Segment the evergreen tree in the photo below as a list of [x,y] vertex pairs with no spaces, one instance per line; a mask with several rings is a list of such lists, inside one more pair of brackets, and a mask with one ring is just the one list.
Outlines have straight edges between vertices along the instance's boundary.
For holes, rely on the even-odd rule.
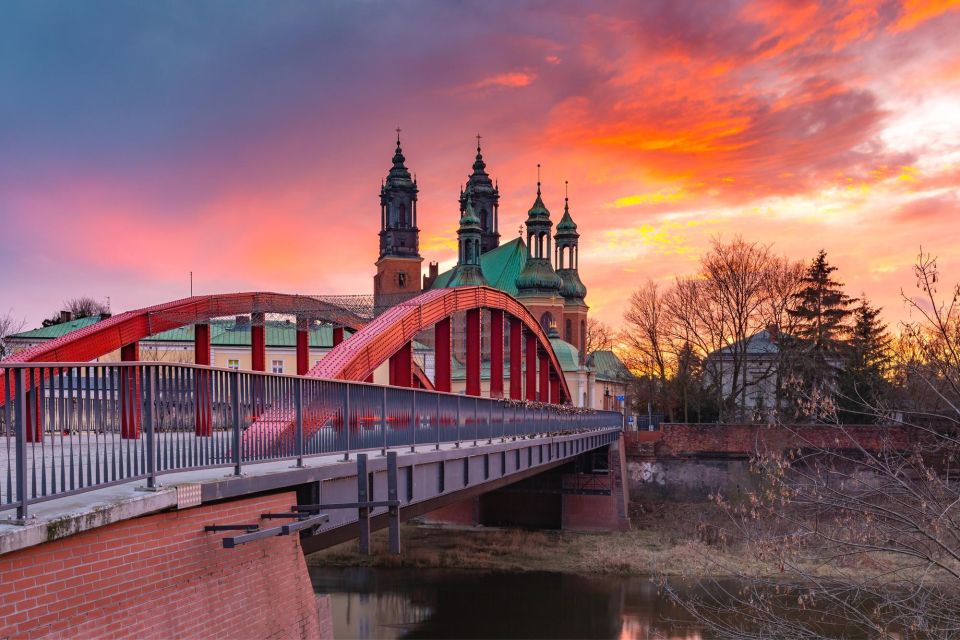
[[890,339],[886,327],[879,318],[881,308],[873,308],[865,298],[853,312],[854,322],[847,348],[844,370],[840,378],[840,420],[847,423],[870,423],[875,421],[887,392],[887,378],[890,362]]
[[803,275],[801,291],[794,295],[794,303],[788,311],[794,322],[793,332],[789,338],[790,368],[793,375],[793,392],[804,407],[799,413],[807,415],[823,413],[823,403],[836,389],[838,375],[845,361],[846,345],[845,339],[849,331],[846,323],[852,312],[849,307],[855,301],[843,292],[842,284],[832,277],[837,268],[827,262],[826,252],[821,250]]

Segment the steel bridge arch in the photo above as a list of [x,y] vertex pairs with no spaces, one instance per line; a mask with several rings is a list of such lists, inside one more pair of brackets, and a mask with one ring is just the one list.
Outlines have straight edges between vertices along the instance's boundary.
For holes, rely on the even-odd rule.
[[191,324],[202,323],[213,318],[254,312],[304,314],[356,331],[363,326],[364,320],[347,309],[311,296],[266,292],[248,292],[195,296],[121,313],[42,344],[27,348],[8,357],[4,362],[86,362],[105,355],[124,346],[168,330]]
[[[392,307],[367,324],[347,340],[333,348],[306,375],[329,379],[350,380],[365,380],[381,365],[413,339],[418,333],[459,312],[477,309],[499,309],[520,320],[524,328],[536,337],[539,347],[547,354],[550,367],[559,383],[561,400],[572,399],[561,367],[549,339],[537,320],[522,303],[503,291],[486,286],[475,286],[430,290]],[[520,375],[516,371],[510,375]]]

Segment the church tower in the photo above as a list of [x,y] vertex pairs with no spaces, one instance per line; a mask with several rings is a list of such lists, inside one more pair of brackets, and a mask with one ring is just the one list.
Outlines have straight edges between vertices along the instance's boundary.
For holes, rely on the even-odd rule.
[[526,221],[527,254],[525,264],[516,281],[518,292],[517,297],[539,321],[545,331],[562,320],[564,301],[559,292],[563,282],[555,272],[551,263],[551,237],[550,232],[553,225],[549,212],[542,200],[538,166],[537,196]]
[[447,286],[451,287],[468,286],[479,286],[488,284],[482,272],[479,259],[482,233],[479,219],[476,214],[471,200],[468,196],[465,209],[461,217],[458,232],[458,262],[454,269]]
[[481,227],[481,237],[480,252],[485,253],[499,246],[499,240],[500,236],[498,226],[499,200],[500,196],[498,186],[493,183],[485,170],[486,165],[482,156],[480,142],[481,137],[477,135],[477,151],[471,174],[468,179],[466,187],[460,194],[460,212],[462,217],[468,200],[472,200],[475,213]]
[[417,185],[406,166],[401,147],[398,128],[396,147],[391,169],[381,187],[380,197],[381,213],[380,250],[376,264],[377,272],[374,278],[374,304],[377,310],[381,310],[420,293],[420,272],[423,259],[419,253],[419,230],[417,226]]
[[569,213],[569,201],[565,185],[565,199],[564,214],[556,227],[555,242],[555,258],[556,272],[562,281],[559,293],[564,299],[562,334],[564,340],[579,349],[581,359],[585,359],[589,354],[584,353],[586,345],[586,328],[588,307],[584,301],[587,291],[579,276],[578,269],[578,247],[579,235],[576,224]]

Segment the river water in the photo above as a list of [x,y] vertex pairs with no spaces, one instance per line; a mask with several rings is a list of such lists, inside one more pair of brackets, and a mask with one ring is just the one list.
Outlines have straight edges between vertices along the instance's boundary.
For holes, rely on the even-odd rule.
[[310,571],[316,593],[330,594],[335,640],[378,638],[663,638],[693,640],[703,637],[698,625],[661,593],[653,581],[642,577],[593,577],[554,573],[487,573],[462,571],[354,568],[336,569],[311,567]]

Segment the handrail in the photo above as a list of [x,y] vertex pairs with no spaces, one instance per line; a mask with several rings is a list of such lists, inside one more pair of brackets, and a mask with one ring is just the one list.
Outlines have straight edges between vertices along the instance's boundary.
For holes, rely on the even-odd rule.
[[621,413],[380,385],[180,363],[148,362],[84,363],[1,363],[0,402],[0,512],[16,508],[18,520],[26,519],[31,504],[120,483],[143,480],[153,487],[161,474],[230,466],[239,475],[244,465],[290,459],[301,465],[309,456],[341,454],[348,458],[354,451],[455,443],[539,434],[622,428]]

